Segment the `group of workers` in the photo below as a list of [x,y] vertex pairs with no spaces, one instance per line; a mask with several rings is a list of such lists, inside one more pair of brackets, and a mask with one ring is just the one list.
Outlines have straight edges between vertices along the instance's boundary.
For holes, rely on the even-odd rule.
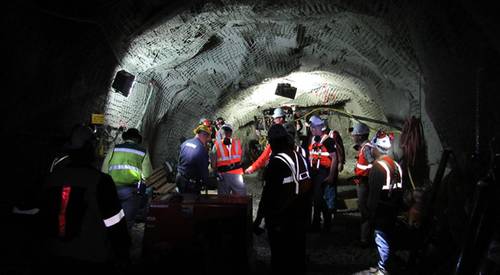
[[377,247],[379,258],[377,267],[371,268],[370,272],[377,274],[388,274],[390,260],[394,252],[394,236],[398,213],[403,205],[402,170],[398,163],[387,154],[391,146],[393,137],[384,131],[379,130],[371,140],[368,139],[369,135],[369,129],[367,125],[362,123],[357,123],[353,128],[351,136],[355,144],[355,148],[358,152],[356,165],[354,171],[355,173],[354,182],[357,188],[358,202],[358,207],[361,214],[361,231],[360,242],[363,247],[368,246],[374,234],[374,241]]
[[[203,185],[208,182],[210,165],[218,180],[218,194],[245,196],[247,192],[243,177],[243,173],[250,174],[264,167],[264,186],[254,227],[258,227],[264,218],[271,249],[273,273],[291,272],[305,272],[305,235],[308,230],[329,230],[336,210],[336,185],[345,160],[342,146],[319,116],[310,116],[309,123],[311,136],[307,146],[297,143],[295,123],[286,123],[286,116],[282,108],[276,108],[272,116],[273,124],[268,131],[268,144],[258,159],[244,170],[241,163],[243,152],[241,141],[233,136],[233,127],[219,117],[214,125],[204,118],[194,130],[194,137],[181,143],[175,183],[179,192],[200,194]],[[95,138],[91,128],[82,126],[75,129],[63,153],[54,160],[45,190],[45,197],[42,214],[45,220],[51,250],[58,260],[78,259],[83,263],[100,263],[115,260],[128,260],[130,244],[130,231],[144,198],[144,180],[153,172],[148,151],[141,145],[142,137],[137,129],[129,129],[122,134],[123,143],[111,147],[102,164],[101,172],[95,168]],[[358,153],[354,179],[357,189],[359,209],[362,217],[360,243],[366,247],[371,241],[372,230],[379,254],[379,263],[372,273],[387,274],[387,263],[392,252],[391,239],[399,205],[402,198],[402,171],[398,164],[386,154],[391,146],[391,136],[380,130],[369,142],[369,127],[362,123],[357,123],[352,130],[351,135]],[[96,247],[95,236],[107,241],[100,242],[101,247]]]
[[[232,127],[219,118],[216,129],[203,119],[194,131],[195,137],[182,143],[180,151],[177,179],[177,186],[180,192],[195,193],[199,194],[203,183],[207,181],[209,164],[217,175],[219,194],[246,195],[246,189],[242,175],[253,173],[265,167],[264,176],[264,186],[256,217],[253,224],[254,232],[259,232],[260,225],[264,219],[270,243],[272,259],[272,268],[275,273],[305,271],[305,235],[308,230],[317,231],[321,229],[328,231],[337,208],[336,203],[338,174],[342,170],[345,159],[344,149],[338,132],[330,130],[321,118],[314,115],[309,118],[310,136],[307,144],[298,144],[296,136],[296,124],[286,122],[286,113],[280,108],[276,108],[272,114],[273,124],[268,131],[268,143],[261,154],[250,166],[243,170],[241,162],[243,152],[241,142],[232,136]],[[391,147],[392,136],[380,130],[369,140],[369,127],[363,123],[357,123],[350,133],[358,152],[354,179],[357,189],[359,209],[361,213],[361,228],[360,245],[365,248],[374,240],[379,253],[378,267],[370,269],[373,274],[387,274],[389,257],[394,253],[391,245],[394,227],[402,200],[402,171],[398,163],[388,156],[388,151]],[[207,145],[211,142],[211,149],[207,153]],[[295,245],[290,249],[290,242]]]
[[217,186],[218,194],[223,195],[246,195],[247,191],[243,178],[243,169],[241,165],[243,150],[242,145],[240,140],[232,136],[233,129],[231,125],[224,122],[224,118],[217,118],[215,127],[212,126],[210,120],[206,119],[202,119],[199,124],[193,131],[195,135],[193,138],[186,140],[180,145],[180,149],[177,169],[176,182],[177,188],[180,193],[191,193],[200,194],[202,188],[208,184],[209,172],[208,170],[209,164],[217,178]]

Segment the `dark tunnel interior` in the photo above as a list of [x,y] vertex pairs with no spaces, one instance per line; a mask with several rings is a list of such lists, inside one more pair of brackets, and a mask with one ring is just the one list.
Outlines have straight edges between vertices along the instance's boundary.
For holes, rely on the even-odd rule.
[[[339,131],[347,147],[345,168],[339,177],[345,182],[347,193],[356,191],[349,186],[356,160],[348,129],[361,120],[373,130],[383,128],[396,134],[393,155],[402,157],[404,149],[398,146],[405,123],[412,117],[420,119],[424,144],[418,153],[421,157],[414,168],[415,185],[433,194],[433,203],[426,208],[432,225],[420,236],[427,244],[432,237],[435,245],[424,252],[413,267],[401,274],[477,274],[487,249],[485,243],[495,239],[498,248],[499,215],[494,203],[499,191],[498,174],[500,118],[500,77],[500,24],[493,3],[461,0],[432,1],[258,0],[197,0],[171,1],[153,0],[53,1],[26,0],[6,2],[2,19],[5,68],[2,73],[4,81],[3,124],[7,176],[0,197],[1,213],[7,222],[2,231],[7,244],[1,264],[2,274],[32,274],[36,257],[30,247],[36,242],[36,225],[13,217],[11,211],[14,206],[35,207],[55,153],[64,144],[74,125],[91,122],[91,114],[103,114],[104,122],[96,127],[100,143],[99,157],[102,161],[105,150],[120,140],[121,128],[138,128],[150,153],[153,170],[178,163],[180,139],[191,138],[200,119],[223,117],[232,125],[244,148],[243,164],[248,167],[253,160],[250,145],[259,142],[256,120],[279,106],[294,111],[304,120],[311,114],[320,114],[331,128]],[[337,249],[336,253],[353,254],[356,260],[346,263],[325,260],[326,264],[314,264],[339,242],[332,234],[321,239],[316,236],[308,237],[310,267],[306,274],[365,274],[376,250],[365,252]],[[129,93],[125,95],[111,87],[116,75],[121,69],[136,77]],[[275,95],[277,83],[288,83],[297,88],[294,99]],[[339,222],[346,228],[356,223],[356,211],[347,209]],[[262,250],[263,237],[253,236],[259,259],[269,259],[269,253]],[[244,177],[255,186],[254,200],[260,196],[260,175]],[[255,274],[264,273],[265,263]],[[322,252],[314,252],[315,246],[322,247]],[[324,249],[329,240],[333,246]]]

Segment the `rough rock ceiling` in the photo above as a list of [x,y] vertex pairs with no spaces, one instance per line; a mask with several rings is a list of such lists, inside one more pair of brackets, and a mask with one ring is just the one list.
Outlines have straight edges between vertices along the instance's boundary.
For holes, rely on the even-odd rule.
[[[266,4],[262,1],[257,5],[238,3],[206,4],[199,12],[185,11],[137,36],[130,45],[119,69],[125,69],[138,75],[138,80],[131,95],[127,99],[116,93],[110,93],[107,110],[107,120],[114,126],[141,127],[149,140],[154,142],[154,157],[156,164],[167,159],[175,159],[177,155],[177,144],[171,144],[182,136],[190,136],[192,127],[202,117],[212,117],[222,115],[232,120],[233,124],[242,125],[251,119],[260,106],[274,106],[291,103],[301,105],[333,104],[340,101],[348,102],[346,109],[355,114],[383,120],[401,120],[409,115],[416,114],[421,108],[420,73],[408,38],[400,36],[405,33],[405,25],[391,26],[381,18],[351,11],[339,5],[327,0],[321,1],[294,2],[280,5]],[[279,77],[299,88],[296,100],[292,102],[274,97],[274,85]],[[426,114],[422,114],[426,129],[436,134]],[[305,72],[313,73],[309,78]]]

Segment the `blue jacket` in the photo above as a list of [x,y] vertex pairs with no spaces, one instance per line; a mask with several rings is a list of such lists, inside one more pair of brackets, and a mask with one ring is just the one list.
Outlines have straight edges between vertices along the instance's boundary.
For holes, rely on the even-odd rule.
[[180,149],[179,159],[177,169],[177,173],[189,179],[197,180],[201,180],[206,183],[208,179],[208,171],[209,159],[208,152],[206,148],[197,137],[187,140],[181,144]]

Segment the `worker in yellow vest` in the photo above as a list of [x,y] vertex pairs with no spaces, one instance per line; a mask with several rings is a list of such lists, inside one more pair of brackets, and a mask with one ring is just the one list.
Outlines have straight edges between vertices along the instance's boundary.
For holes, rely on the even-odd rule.
[[129,229],[134,225],[136,215],[140,209],[141,197],[139,192],[144,180],[152,174],[152,168],[148,150],[141,145],[142,137],[137,129],[131,128],[122,134],[123,143],[117,145],[110,149],[103,163],[101,171],[110,175],[113,179],[115,183],[120,201],[125,212],[125,216]]

